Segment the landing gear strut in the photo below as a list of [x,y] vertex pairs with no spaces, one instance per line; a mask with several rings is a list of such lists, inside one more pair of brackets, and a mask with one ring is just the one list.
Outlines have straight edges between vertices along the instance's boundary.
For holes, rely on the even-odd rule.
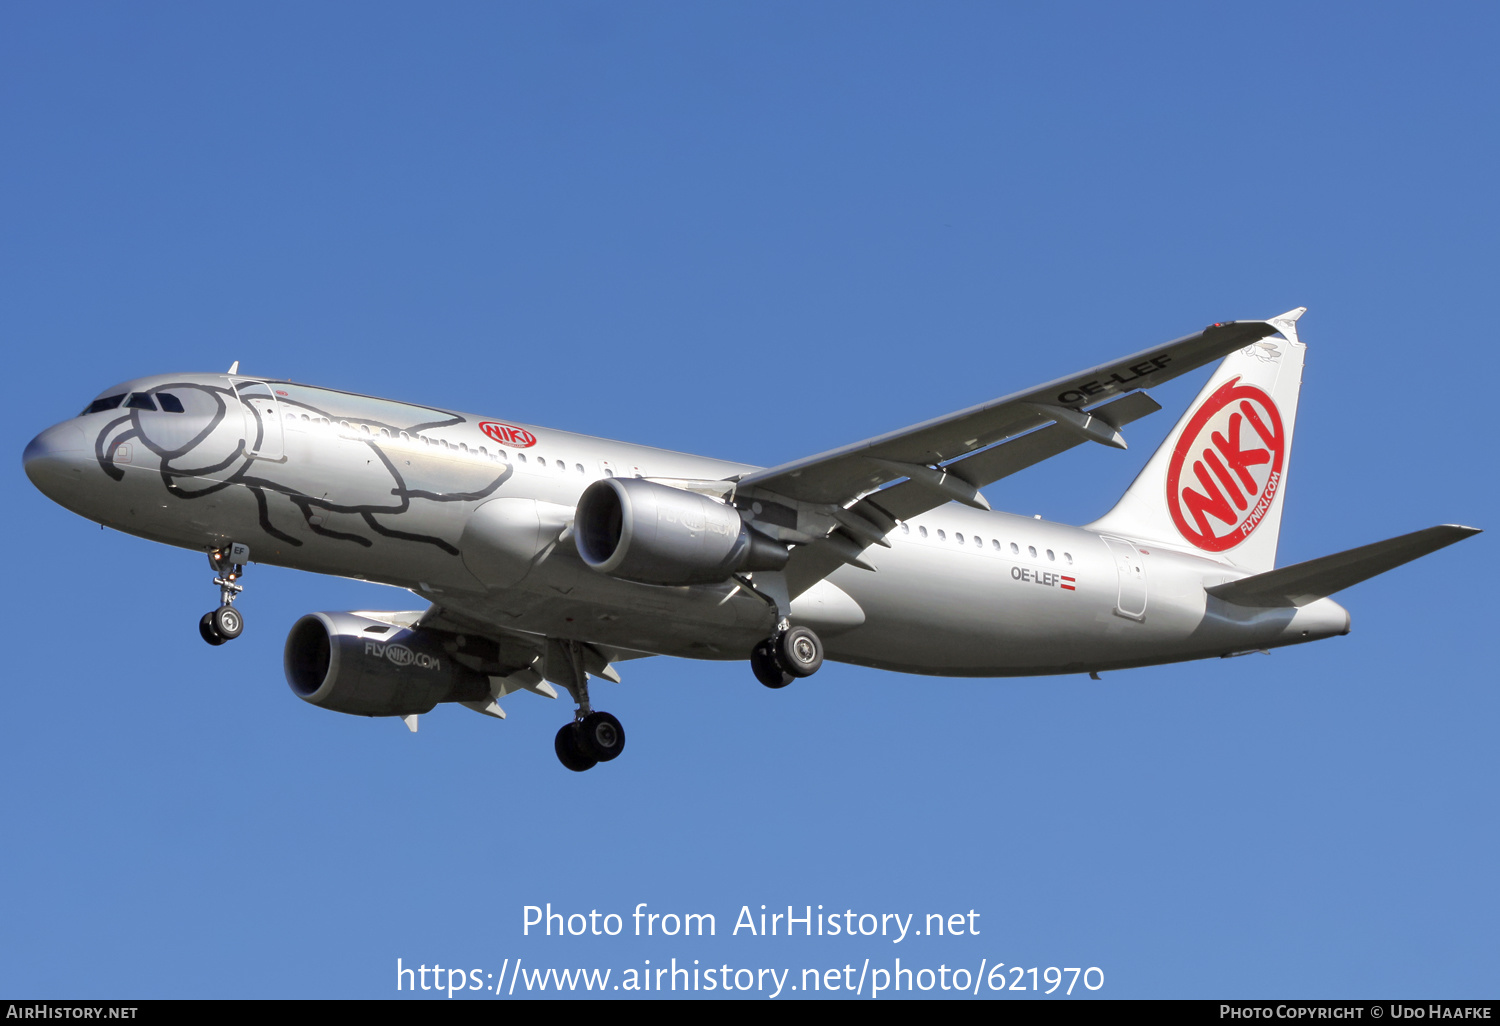
[[235,542],[228,550],[220,549],[209,550],[208,556],[211,567],[216,574],[213,583],[220,587],[221,599],[220,606],[202,617],[199,624],[200,634],[205,642],[216,647],[241,635],[244,625],[242,614],[232,604],[244,587],[237,581],[244,573],[243,563],[249,560],[249,547]]
[[758,596],[769,605],[777,623],[774,634],[756,645],[749,656],[752,670],[758,680],[768,688],[781,689],[797,678],[810,676],[821,667],[824,656],[822,643],[814,631],[806,627],[791,625],[786,613],[792,603],[784,575],[775,572],[762,575],[734,575],[733,579],[738,586]]
[[786,686],[797,678],[810,676],[820,668],[823,660],[823,646],[815,632],[805,626],[789,627],[784,625],[777,634],[757,644],[752,651],[750,659],[752,670],[759,681],[769,688],[778,689]]
[[[625,733],[618,719],[609,713],[591,709],[588,688],[588,676],[582,647],[578,642],[560,641],[549,643],[548,658],[550,664],[555,659],[564,664],[556,676],[568,678],[559,681],[573,697],[577,705],[574,721],[566,724],[557,732],[554,751],[565,768],[577,772],[588,770],[598,763],[611,761],[622,753],[625,745]],[[549,677],[553,668],[549,665]]]

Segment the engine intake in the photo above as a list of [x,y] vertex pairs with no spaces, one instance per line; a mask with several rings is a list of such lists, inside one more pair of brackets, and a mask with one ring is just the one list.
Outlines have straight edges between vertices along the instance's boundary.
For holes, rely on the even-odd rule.
[[289,633],[284,651],[284,670],[292,692],[309,703],[335,711],[365,716],[402,716],[427,712],[440,702],[485,700],[490,697],[488,677],[455,662],[443,648],[441,636],[432,632],[398,627],[356,614],[316,612],[298,619]]
[[641,479],[608,478],[591,484],[584,492],[576,509],[575,534],[577,549],[584,562],[601,573],[634,582],[664,585],[715,584],[740,571],[778,570],[785,566],[790,555],[786,547],[747,526],[733,507],[700,494]]

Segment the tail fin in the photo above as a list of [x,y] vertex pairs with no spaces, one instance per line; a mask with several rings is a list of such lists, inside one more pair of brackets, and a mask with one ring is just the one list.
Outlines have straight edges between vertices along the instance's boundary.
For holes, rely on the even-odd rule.
[[1187,411],[1111,512],[1087,527],[1103,533],[1191,549],[1257,573],[1274,568],[1305,350],[1296,333],[1296,322],[1307,308],[1298,308],[1270,320],[1283,336],[1264,339],[1226,357]]

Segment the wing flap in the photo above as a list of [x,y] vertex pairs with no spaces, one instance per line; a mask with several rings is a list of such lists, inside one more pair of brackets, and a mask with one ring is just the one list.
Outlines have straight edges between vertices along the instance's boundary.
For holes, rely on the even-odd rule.
[[[500,646],[498,664],[492,668],[495,673],[510,673],[544,662],[547,655],[550,637],[501,625],[498,620],[504,614],[498,610],[485,607],[482,601],[470,606],[468,602],[450,599],[442,605],[433,604],[408,626],[425,628],[450,634],[486,638]],[[612,664],[632,659],[650,657],[653,653],[602,645],[589,645],[591,651],[601,658],[591,661],[587,668],[590,674],[618,681],[609,669]]]
[[1256,607],[1302,606],[1479,533],[1479,529],[1457,525],[1441,525],[1207,588],[1209,594],[1233,604]]

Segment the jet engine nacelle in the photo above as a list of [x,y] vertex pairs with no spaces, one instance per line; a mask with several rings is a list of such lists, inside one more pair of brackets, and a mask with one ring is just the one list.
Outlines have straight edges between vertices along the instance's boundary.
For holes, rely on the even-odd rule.
[[580,498],[575,519],[576,546],[583,561],[600,573],[635,582],[664,585],[720,583],[739,571],[782,569],[790,556],[786,547],[747,527],[733,507],[700,494],[641,479],[606,478],[590,485]]
[[443,648],[440,637],[432,632],[403,628],[349,612],[316,612],[298,619],[289,633],[284,651],[284,672],[292,691],[307,702],[330,710],[366,716],[403,716],[428,712],[439,702],[487,700],[490,696],[488,677],[455,662]]

